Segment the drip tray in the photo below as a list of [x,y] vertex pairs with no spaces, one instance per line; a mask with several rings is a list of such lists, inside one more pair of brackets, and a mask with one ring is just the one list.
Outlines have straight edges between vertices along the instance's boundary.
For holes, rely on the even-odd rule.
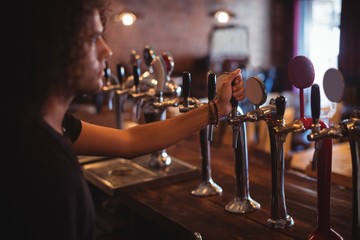
[[108,194],[114,196],[122,190],[132,188],[140,185],[153,186],[157,184],[172,183],[199,177],[199,170],[198,168],[173,157],[170,165],[160,169],[156,169],[149,166],[151,155],[145,155],[143,156],[129,160],[121,158],[111,158],[87,156],[79,156],[79,161],[82,165],[85,177],[87,180]]

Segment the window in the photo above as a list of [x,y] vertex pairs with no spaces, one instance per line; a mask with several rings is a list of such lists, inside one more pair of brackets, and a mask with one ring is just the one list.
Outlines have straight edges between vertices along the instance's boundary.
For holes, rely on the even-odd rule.
[[[298,2],[297,11],[298,21],[294,21],[298,23],[295,29],[298,29],[295,40],[296,46],[296,55],[305,55],[312,61],[315,71],[315,78],[314,83],[319,84],[321,95],[321,108],[330,110],[329,116],[336,110],[336,103],[331,103],[326,97],[323,90],[322,84],[325,71],[330,68],[338,68],[339,41],[340,39],[340,28],[341,0],[299,0]],[[304,96],[309,98],[309,93]],[[310,111],[310,106],[305,108]],[[311,91],[308,88],[307,91]]]

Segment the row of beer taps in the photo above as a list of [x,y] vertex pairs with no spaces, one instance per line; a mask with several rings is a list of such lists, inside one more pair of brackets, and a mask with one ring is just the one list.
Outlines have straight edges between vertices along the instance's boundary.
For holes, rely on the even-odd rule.
[[[231,99],[232,110],[227,119],[227,123],[233,127],[233,143],[235,162],[235,170],[236,194],[233,200],[226,205],[225,209],[230,212],[243,214],[255,211],[260,208],[260,204],[251,198],[249,188],[247,143],[246,138],[246,122],[266,121],[269,133],[271,154],[271,172],[272,178],[271,189],[271,215],[267,222],[270,228],[287,228],[294,225],[294,220],[287,212],[284,183],[284,144],[289,133],[303,133],[310,129],[311,133],[307,135],[309,141],[315,141],[315,148],[312,164],[317,170],[318,212],[317,227],[306,239],[343,239],[340,235],[333,230],[330,225],[330,199],[332,151],[332,138],[347,137],[350,145],[352,158],[353,200],[352,233],[353,239],[359,239],[360,233],[360,214],[359,207],[360,191],[359,184],[360,180],[359,173],[360,110],[355,110],[349,119],[344,120],[340,123],[330,127],[320,119],[320,93],[319,86],[314,83],[314,69],[311,61],[306,56],[296,56],[289,63],[289,77],[293,85],[299,89],[300,113],[300,118],[289,123],[285,122],[284,117],[287,99],[281,95],[269,101],[269,105],[263,105],[266,101],[267,95],[265,85],[259,77],[251,77],[245,82],[246,95],[250,102],[254,105],[255,109],[245,114],[234,99]],[[211,173],[209,143],[212,139],[212,133],[206,135],[205,128],[200,134],[202,146],[202,175],[201,182],[191,193],[196,196],[202,197],[221,193],[223,189],[212,180]],[[331,68],[327,70],[324,76],[324,87],[326,95],[330,101],[337,102],[341,100],[340,96],[343,91],[342,74],[336,69]],[[311,86],[311,118],[304,116],[304,89]],[[220,80],[229,73],[215,74],[208,72],[209,102],[213,96],[212,88],[214,79]]]
[[[308,141],[315,141],[315,147],[313,161],[313,167],[317,169],[318,213],[318,220],[316,230],[309,235],[307,239],[343,239],[330,226],[330,200],[332,149],[332,138],[348,137],[352,157],[353,199],[352,233],[353,239],[360,239],[359,204],[360,191],[359,184],[360,180],[359,173],[360,110],[355,110],[349,119],[344,120],[339,124],[329,127],[320,118],[320,93],[318,84],[313,84],[314,78],[314,69],[310,60],[304,56],[296,56],[289,63],[289,77],[295,87],[300,89],[300,118],[288,123],[284,122],[284,114],[286,107],[286,98],[280,96],[269,101],[269,105],[258,107],[264,103],[266,98],[265,89],[261,80],[254,77],[248,79],[245,86],[247,95],[251,103],[255,104],[255,110],[243,114],[236,103],[233,104],[233,110],[228,118],[228,123],[233,126],[233,148],[242,147],[242,154],[235,154],[236,168],[237,190],[242,189],[231,203],[226,206],[227,211],[245,213],[257,210],[260,206],[250,198],[248,188],[246,142],[242,137],[246,131],[244,122],[266,121],[270,139],[272,173],[271,216],[268,220],[269,226],[273,228],[284,228],[294,226],[294,219],[287,213],[284,185],[284,153],[283,146],[288,133],[302,133],[308,130],[312,130],[308,137]],[[327,97],[332,101],[339,101],[341,93],[335,91],[343,92],[342,83],[343,79],[341,73],[335,69],[329,69],[324,76],[324,86]],[[304,113],[304,107],[303,90],[311,86],[311,104],[312,118],[305,118]],[[238,142],[240,137],[240,145]]]
[[[174,59],[169,51],[165,51],[160,55],[156,55],[155,51],[151,46],[146,45],[143,50],[142,57],[134,50],[131,51],[130,58],[130,62],[132,69],[132,73],[125,77],[125,69],[123,65],[119,64],[116,65],[117,75],[112,74],[110,68],[106,66],[105,70],[104,85],[102,91],[108,94],[109,107],[111,110],[114,104],[116,127],[120,129],[124,128],[124,121],[123,117],[124,107],[124,103],[129,100],[134,102],[135,109],[135,118],[139,121],[142,114],[146,122],[160,121],[166,119],[166,111],[168,107],[177,107],[180,105],[184,105],[180,110],[189,108],[189,106],[200,105],[199,99],[187,97],[187,108],[182,102],[184,98],[180,96],[181,92],[181,88],[171,76],[174,69]],[[152,153],[149,162],[149,166],[156,169],[160,169],[170,165],[172,160],[165,149]],[[141,66],[142,58],[148,70],[141,73]]]
[[[250,197],[248,169],[248,150],[246,138],[246,123],[262,121],[266,123],[270,140],[271,182],[271,215],[267,222],[270,228],[288,228],[295,224],[294,220],[287,211],[285,193],[284,164],[284,144],[289,133],[303,133],[310,130],[307,139],[315,142],[313,161],[313,168],[317,170],[317,186],[318,216],[316,229],[306,239],[341,239],[343,238],[330,227],[330,201],[332,150],[332,138],[347,137],[350,145],[352,162],[353,198],[352,233],[353,239],[360,239],[360,212],[359,208],[360,194],[359,184],[360,180],[359,166],[360,162],[360,110],[355,110],[349,118],[337,124],[330,126],[320,119],[320,90],[318,85],[313,83],[315,74],[311,61],[306,56],[295,56],[290,62],[288,71],[290,80],[295,88],[299,88],[300,117],[287,124],[284,119],[287,99],[281,95],[269,101],[269,105],[263,105],[267,99],[267,93],[263,80],[255,76],[248,78],[245,83],[246,97],[254,106],[254,110],[244,113],[235,99],[231,99],[232,110],[227,119],[227,123],[232,126],[233,134],[233,144],[235,163],[235,198],[225,206],[226,210],[233,213],[246,214],[260,209],[261,205]],[[134,50],[131,54],[131,62],[133,69],[133,74],[126,79],[122,65],[117,65],[117,77],[112,79],[109,72],[105,74],[105,82],[103,90],[112,92],[115,104],[117,127],[123,128],[121,116],[124,100],[131,99],[135,101],[137,119],[141,109],[147,122],[164,120],[166,116],[166,108],[171,107],[179,107],[179,112],[187,112],[205,103],[195,98],[190,97],[191,77],[190,72],[183,72],[181,88],[172,80],[171,75],[174,68],[174,62],[170,52],[165,52],[158,57],[150,46],[144,46],[143,57],[148,70],[141,75],[140,70],[140,57]],[[195,196],[204,197],[212,195],[221,194],[222,189],[211,177],[210,144],[213,138],[213,126],[209,125],[200,131],[201,158],[201,183],[190,193]],[[339,92],[334,93],[334,87],[339,91],[344,91],[341,87],[343,79],[341,73],[335,69],[330,69],[324,74],[325,95],[332,101],[340,101]],[[163,150],[152,154],[149,165],[155,168],[165,167],[171,165],[171,157]],[[217,75],[209,70],[207,77],[208,83],[208,101],[213,100],[216,94],[216,83],[229,73],[221,73]],[[311,117],[304,117],[304,89],[311,87]],[[332,84],[333,90],[327,90]]]

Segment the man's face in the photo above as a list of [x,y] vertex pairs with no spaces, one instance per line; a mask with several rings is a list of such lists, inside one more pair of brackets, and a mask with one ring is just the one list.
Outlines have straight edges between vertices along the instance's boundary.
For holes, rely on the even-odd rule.
[[102,35],[104,29],[101,21],[100,16],[98,11],[94,11],[93,18],[89,22],[87,28],[85,32],[86,36],[85,47],[85,56],[82,63],[83,65],[82,72],[78,73],[82,76],[80,80],[75,83],[75,90],[77,94],[93,94],[99,91],[103,84],[103,79],[105,64],[105,60],[113,54],[111,50],[103,38]]

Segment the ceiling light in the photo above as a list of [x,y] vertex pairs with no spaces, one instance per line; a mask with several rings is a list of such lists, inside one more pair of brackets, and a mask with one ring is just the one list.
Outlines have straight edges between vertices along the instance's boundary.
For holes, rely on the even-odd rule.
[[233,18],[235,17],[235,14],[227,10],[222,9],[218,9],[214,11],[212,11],[209,13],[217,22],[222,24],[227,23]]
[[115,16],[115,22],[122,22],[123,25],[128,26],[132,25],[136,20],[137,18],[135,14],[131,12],[125,12],[121,13]]
[[229,21],[230,17],[229,13],[225,11],[217,11],[214,15],[215,19],[220,23],[227,23]]

